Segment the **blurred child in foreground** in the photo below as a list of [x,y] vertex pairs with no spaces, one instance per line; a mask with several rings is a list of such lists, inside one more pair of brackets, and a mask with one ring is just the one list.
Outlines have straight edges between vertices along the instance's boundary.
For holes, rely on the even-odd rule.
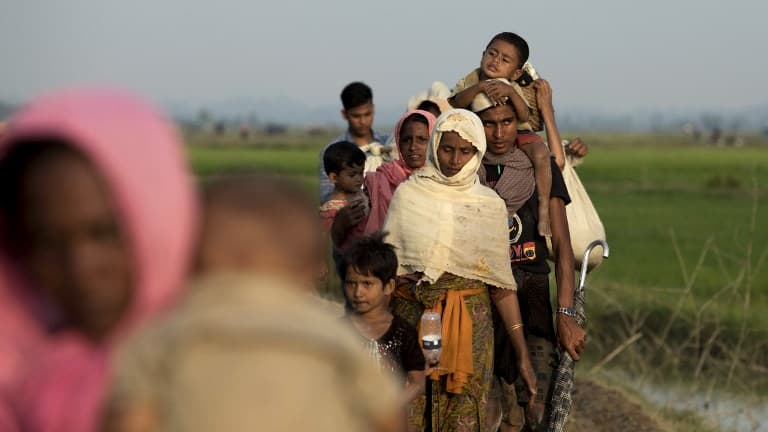
[[282,431],[315,430],[321,431],[398,430],[402,420],[395,384],[376,370],[366,358],[355,335],[335,317],[323,313],[311,297],[321,258],[321,243],[311,199],[292,186],[266,178],[221,180],[206,188],[203,223],[195,276],[186,299],[176,311],[127,345],[121,355],[114,380],[107,431],[244,431],[259,430]]

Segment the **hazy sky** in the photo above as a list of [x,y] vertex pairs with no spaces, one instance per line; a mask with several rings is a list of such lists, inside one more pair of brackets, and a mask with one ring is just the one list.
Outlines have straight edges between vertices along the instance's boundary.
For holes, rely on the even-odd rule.
[[635,1],[613,0],[555,2],[386,0],[382,1],[144,0],[0,0],[0,98],[24,100],[50,87],[85,82],[117,83],[143,92],[159,101],[197,104],[235,99],[272,99],[284,97],[313,106],[338,105],[338,93],[347,82],[361,79],[373,87],[377,105],[396,106],[437,79],[450,85],[476,65],[489,38],[498,31],[514,31],[524,36],[532,47],[531,61],[554,88],[556,106],[572,108],[603,108],[608,110],[689,108],[706,109],[745,107],[768,103],[768,0],[657,0]]

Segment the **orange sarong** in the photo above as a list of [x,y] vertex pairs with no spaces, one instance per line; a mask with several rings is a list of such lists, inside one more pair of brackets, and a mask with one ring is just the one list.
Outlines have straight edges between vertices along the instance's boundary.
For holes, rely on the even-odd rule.
[[[466,296],[481,294],[487,290],[484,288],[474,288],[463,290],[446,290],[441,293],[432,307],[424,310],[439,313],[442,320],[442,350],[439,367],[431,374],[430,378],[437,381],[442,376],[446,375],[446,391],[455,394],[461,394],[470,376],[474,374],[473,359],[473,331],[472,318],[464,300]],[[415,296],[404,286],[399,286],[395,295],[411,300],[416,300]],[[421,338],[421,329],[419,324],[419,335]]]

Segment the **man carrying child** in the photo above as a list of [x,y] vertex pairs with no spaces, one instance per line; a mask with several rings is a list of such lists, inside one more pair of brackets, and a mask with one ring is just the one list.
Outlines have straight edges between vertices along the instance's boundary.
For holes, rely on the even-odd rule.
[[506,364],[514,360],[503,332],[497,332],[496,365],[495,371],[504,415],[501,430],[520,430],[523,416],[517,415],[526,406],[526,429],[535,430],[545,413],[553,371],[551,360],[558,342],[576,361],[584,348],[586,333],[573,319],[574,269],[573,258],[565,206],[571,201],[559,170],[551,160],[552,186],[548,194],[557,287],[557,334],[552,321],[553,312],[550,300],[546,240],[536,229],[538,224],[539,194],[534,193],[531,163],[516,145],[517,132],[516,128],[517,120],[513,106],[507,103],[494,106],[483,105],[483,98],[478,98],[472,105],[484,125],[489,150],[484,159],[479,175],[482,182],[493,188],[506,203],[509,216],[509,239],[511,264],[518,287],[518,293],[528,349],[537,377],[537,397],[533,404],[529,404],[520,382],[515,383],[515,367],[505,368]]
[[[528,82],[531,78],[523,69],[529,57],[529,47],[526,41],[516,33],[504,32],[493,36],[483,52],[479,67],[457,82],[448,101],[455,107],[467,109],[478,95],[496,104],[509,102],[514,109],[516,120],[516,129],[521,132],[517,143],[533,163],[537,190],[539,195],[538,222],[537,229],[542,236],[551,236],[548,205],[549,201],[548,191],[551,187],[552,177],[550,170],[550,149],[534,132],[531,120],[538,117],[538,110],[534,108],[536,103],[535,97],[528,101],[518,82],[525,77]],[[550,144],[555,154],[562,155],[562,148],[558,139],[555,144]]]

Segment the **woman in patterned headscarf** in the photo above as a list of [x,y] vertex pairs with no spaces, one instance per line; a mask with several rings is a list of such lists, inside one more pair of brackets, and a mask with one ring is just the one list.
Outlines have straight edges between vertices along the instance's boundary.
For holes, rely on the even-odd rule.
[[426,161],[426,153],[429,139],[436,120],[431,113],[421,110],[412,110],[403,114],[396,125],[393,136],[395,140],[394,150],[396,155],[395,160],[386,163],[365,177],[365,188],[369,196],[371,209],[365,228],[365,235],[373,233],[381,229],[387,213],[390,202],[397,187],[403,182],[415,171],[423,167]]
[[[514,278],[509,265],[506,205],[494,192],[479,183],[477,175],[486,147],[484,128],[476,115],[464,109],[451,109],[438,118],[430,139],[426,165],[398,187],[391,201],[384,228],[389,234],[387,241],[395,246],[399,264],[398,273],[402,277],[393,304],[396,313],[415,325],[425,309],[442,314],[443,351],[439,365],[431,376],[432,387],[427,396],[433,431],[479,431],[485,429],[487,401],[492,379],[493,333],[491,318],[491,300],[497,306],[515,347],[520,371],[531,393],[535,395],[535,380],[525,346]],[[417,414],[408,420],[414,425],[418,423]]]

